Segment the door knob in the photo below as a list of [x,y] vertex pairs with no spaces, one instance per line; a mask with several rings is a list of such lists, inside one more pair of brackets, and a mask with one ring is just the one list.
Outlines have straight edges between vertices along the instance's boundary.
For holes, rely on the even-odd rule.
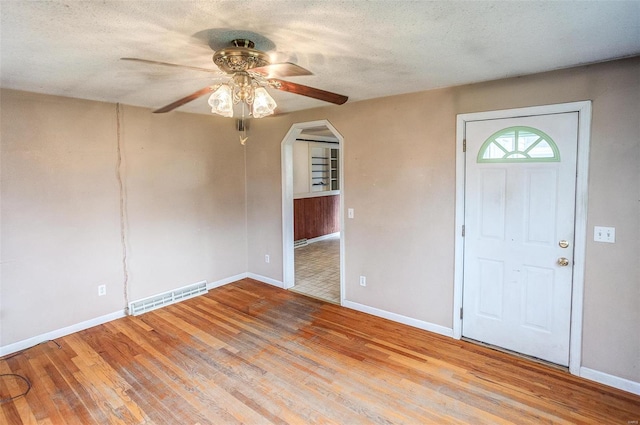
[[569,261],[568,259],[564,257],[560,257],[557,261],[558,265],[564,267],[569,265]]

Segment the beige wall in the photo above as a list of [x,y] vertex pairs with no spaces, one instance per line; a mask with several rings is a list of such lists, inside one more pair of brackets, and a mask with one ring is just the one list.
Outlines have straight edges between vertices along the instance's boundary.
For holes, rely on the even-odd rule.
[[[588,217],[589,233],[595,225],[616,226],[616,244],[597,244],[588,234],[584,317],[583,366],[640,383],[640,257],[640,58],[505,80],[352,103],[254,121],[245,154],[229,120],[202,115],[181,114],[151,115],[147,109],[121,107],[121,133],[127,210],[126,232],[131,300],[204,279],[213,281],[248,271],[276,281],[282,281],[281,142],[292,123],[328,118],[344,138],[345,207],[355,208],[356,217],[345,224],[347,300],[446,327],[452,327],[455,188],[455,114],[592,99],[593,111]],[[0,347],[124,308],[118,183],[116,179],[117,141],[115,105],[3,90],[1,94],[1,230]],[[97,297],[97,284],[108,284],[108,295]],[[358,275],[367,275],[367,288],[358,286]],[[270,264],[264,262],[265,253],[271,256]]]
[[[125,307],[118,182],[116,177],[117,139],[116,105],[5,90],[1,94],[1,228],[0,347],[121,310]],[[130,301],[202,280],[211,282],[246,272],[246,231],[244,177],[244,152],[229,121],[208,116],[176,113],[154,116],[148,109],[121,107],[121,136],[124,186],[126,190],[126,235]],[[98,284],[107,284],[107,296],[97,297]]]
[[[350,301],[446,327],[452,328],[453,300],[455,182],[455,114],[585,100],[593,100],[593,116],[589,182],[588,233],[583,340],[583,366],[640,383],[640,308],[640,205],[640,58],[625,60],[523,77],[360,102],[296,113],[254,123],[251,142],[247,148],[247,175],[249,243],[248,256],[249,271],[277,280],[282,280],[280,145],[292,123],[328,119],[344,137],[345,208],[355,208],[355,218],[345,221],[346,298]],[[593,243],[593,225],[616,226],[616,244]],[[358,275],[367,275],[367,288],[359,287]],[[264,253],[271,254],[271,264],[263,264]]]
[[[288,130],[291,122],[288,116],[283,115],[260,120],[256,120],[251,124],[258,129],[252,128],[246,151],[247,199],[247,252],[248,272],[282,282],[283,273],[282,264],[282,232],[280,143]],[[263,257],[270,254],[270,263],[266,264]]]
[[169,114],[151,114],[148,109],[125,107],[123,124],[125,144],[125,175],[127,199],[128,251],[130,282],[130,298],[134,300],[203,280],[211,282],[246,272],[246,231],[244,181],[244,149],[237,138],[232,121],[205,115],[173,113]]
[[[2,283],[0,295],[1,346],[122,309],[122,279],[119,226],[118,188],[114,172],[116,160],[116,118],[114,105],[30,94],[2,90],[0,108],[1,117],[2,203],[2,254],[1,271]],[[98,284],[108,284],[107,296],[97,297]]]

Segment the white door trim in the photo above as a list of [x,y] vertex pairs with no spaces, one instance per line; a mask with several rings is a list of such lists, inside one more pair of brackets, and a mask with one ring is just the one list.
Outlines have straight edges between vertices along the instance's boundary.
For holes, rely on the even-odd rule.
[[457,115],[456,132],[456,197],[455,220],[455,244],[453,336],[457,339],[462,338],[462,321],[460,314],[462,306],[463,282],[464,240],[462,236],[462,228],[464,224],[465,174],[465,154],[463,150],[463,142],[465,138],[465,127],[467,122],[496,119],[521,117],[572,112],[579,112],[577,166],[574,257],[574,266],[571,319],[569,369],[572,374],[579,375],[581,364],[584,280],[587,225],[588,177],[591,118],[591,101],[581,101],[568,103],[464,114]]
[[340,218],[340,229],[341,233],[340,242],[340,299],[341,305],[345,298],[344,284],[345,280],[345,240],[344,193],[344,138],[327,119],[318,121],[306,122],[293,124],[283,139],[281,145],[282,201],[282,221],[283,271],[283,288],[288,289],[294,286],[295,276],[294,249],[293,176],[293,144],[301,133],[306,129],[325,126],[338,138],[340,153],[339,158]]

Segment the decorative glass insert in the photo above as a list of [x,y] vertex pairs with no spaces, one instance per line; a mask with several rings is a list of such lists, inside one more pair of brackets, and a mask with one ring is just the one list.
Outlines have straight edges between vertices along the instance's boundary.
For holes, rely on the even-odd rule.
[[477,162],[481,163],[485,162],[498,162],[502,163],[511,162],[560,162],[560,154],[556,144],[547,134],[535,128],[522,126],[504,128],[490,136],[483,144],[478,152]]

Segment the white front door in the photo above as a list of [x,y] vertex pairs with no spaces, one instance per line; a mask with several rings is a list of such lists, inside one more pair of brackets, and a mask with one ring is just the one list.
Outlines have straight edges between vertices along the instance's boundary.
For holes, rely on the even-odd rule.
[[578,112],[466,122],[465,188],[463,306],[462,336],[567,366],[569,357],[575,216],[576,164],[578,132]]

